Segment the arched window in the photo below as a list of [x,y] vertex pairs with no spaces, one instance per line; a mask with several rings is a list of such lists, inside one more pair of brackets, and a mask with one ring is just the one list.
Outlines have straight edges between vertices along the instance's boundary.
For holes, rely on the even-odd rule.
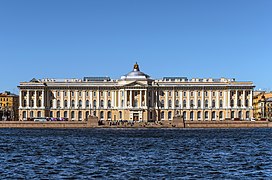
[[231,111],[231,119],[234,119],[235,115],[235,112],[233,111]]
[[168,113],[168,119],[170,120],[172,117],[172,112],[170,110]]
[[161,119],[165,119],[165,115],[163,110],[161,113]]
[[176,106],[178,109],[179,105],[179,100],[176,100],[175,104],[175,108]]
[[204,113],[205,117],[205,121],[206,120],[209,118],[209,114],[208,111],[205,111],[205,115]]
[[216,112],[214,110],[212,113],[212,120],[215,120],[216,118]]
[[249,119],[250,113],[249,111],[246,111],[246,119]]
[[193,100],[190,100],[190,108],[193,108],[194,107],[194,103]]
[[194,117],[194,112],[192,110],[190,113],[190,120],[193,121]]
[[222,120],[223,118],[223,112],[221,110],[219,113],[219,119]]
[[102,110],[100,113],[100,119],[104,119],[104,112]]
[[57,100],[57,108],[60,108],[60,100]]
[[71,104],[72,108],[76,107],[75,106],[75,101],[73,99]]
[[108,120],[111,120],[111,113],[112,112],[108,111],[107,116]]
[[26,111],[23,111],[23,119],[26,119],[27,118],[26,113]]
[[164,100],[161,100],[161,108],[164,108]]
[[33,111],[30,111],[30,118],[33,118],[34,116],[34,115]]
[[102,108],[104,108],[104,100],[101,100],[100,103],[101,103],[100,106]]
[[170,109],[172,106],[172,101],[170,100],[168,100],[168,105]]
[[41,117],[41,111],[38,111],[37,116],[40,117]]
[[82,108],[82,100],[79,100],[79,108]]
[[241,119],[242,119],[242,112],[240,110],[238,113],[238,118]]
[[57,118],[60,118],[60,111],[57,111]]
[[86,111],[85,114],[86,119],[88,119],[89,115],[89,111]]
[[201,118],[201,111],[198,111],[197,116],[198,120],[202,119]]
[[201,100],[199,98],[198,103],[197,105],[199,109],[201,106]]
[[67,118],[68,116],[67,115],[67,111],[64,111],[64,117]]
[[111,100],[108,100],[108,106],[107,104],[108,108],[111,108]]
[[71,113],[71,119],[74,120],[75,116],[75,114],[73,110]]
[[89,108],[90,106],[89,100],[86,100],[85,104],[86,102],[86,108]]
[[68,103],[66,99],[64,102],[64,107],[67,108],[68,107]]
[[93,107],[96,108],[97,104],[95,99],[93,102]]
[[119,111],[119,119],[122,119],[122,113],[123,112]]
[[209,105],[208,100],[205,100],[205,108],[208,108]]
[[78,118],[81,122],[82,118],[82,111],[79,111],[78,114]]
[[223,101],[221,100],[220,99],[219,104],[220,108],[224,107],[223,106]]
[[185,110],[183,113],[183,119],[186,120],[187,119],[187,115]]
[[183,100],[183,108],[186,108],[187,105],[186,100]]
[[215,105],[215,100],[212,100],[212,106],[214,109]]

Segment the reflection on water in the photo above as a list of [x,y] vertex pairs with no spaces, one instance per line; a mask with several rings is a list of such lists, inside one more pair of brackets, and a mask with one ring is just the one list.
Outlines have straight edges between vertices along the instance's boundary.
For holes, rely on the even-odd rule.
[[180,129],[0,129],[0,172],[2,179],[35,178],[59,179],[63,178],[72,179],[79,179],[83,178],[88,179],[98,178],[107,179],[128,179],[132,178],[149,179],[160,179],[165,178],[169,179],[184,178],[213,178],[236,179],[259,178],[270,179],[272,176],[272,129],[192,129],[188,130]]

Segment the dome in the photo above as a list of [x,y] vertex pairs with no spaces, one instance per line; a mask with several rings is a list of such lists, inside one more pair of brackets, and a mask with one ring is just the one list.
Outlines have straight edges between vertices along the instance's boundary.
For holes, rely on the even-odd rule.
[[121,77],[121,79],[149,79],[150,77],[150,76],[140,71],[139,66],[137,63],[137,61],[134,65],[133,69],[134,70]]

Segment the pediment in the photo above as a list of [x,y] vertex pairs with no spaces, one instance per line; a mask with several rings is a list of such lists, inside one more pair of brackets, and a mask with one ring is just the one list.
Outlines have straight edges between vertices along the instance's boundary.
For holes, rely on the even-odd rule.
[[132,82],[130,82],[126,84],[123,85],[125,86],[129,86],[140,87],[144,87],[148,85],[141,82],[135,81]]

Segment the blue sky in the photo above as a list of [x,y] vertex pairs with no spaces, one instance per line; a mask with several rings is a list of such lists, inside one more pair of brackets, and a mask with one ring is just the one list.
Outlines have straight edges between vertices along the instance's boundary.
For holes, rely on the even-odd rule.
[[7,90],[18,93],[17,86],[22,81],[28,81],[33,78],[81,78],[85,76],[109,76],[116,79],[132,70],[133,65],[137,60],[142,71],[154,78],[160,78],[164,76],[181,76],[205,78],[212,77],[216,78],[223,77],[235,78],[238,80],[253,81],[257,88],[272,90],[272,84],[271,80],[272,74],[272,0],[162,0],[98,0],[94,1],[88,0],[73,1],[69,0],[24,0],[0,0],[0,92]]

